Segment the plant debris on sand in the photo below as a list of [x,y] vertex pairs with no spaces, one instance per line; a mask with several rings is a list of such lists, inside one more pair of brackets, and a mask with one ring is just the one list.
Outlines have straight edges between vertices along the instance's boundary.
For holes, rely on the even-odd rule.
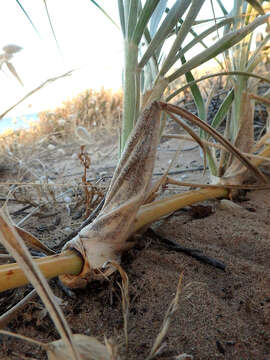
[[[243,202],[238,202],[239,207],[230,208],[221,201],[208,201],[206,205],[212,209],[201,210],[185,208],[154,224],[153,228],[156,233],[189,248],[199,249],[205,254],[224,262],[226,266],[225,272],[200,262],[184,254],[168,250],[155,238],[147,234],[143,235],[135,248],[126,253],[121,264],[127,273],[129,280],[130,313],[128,323],[129,349],[128,359],[145,359],[149,353],[162,324],[166,310],[174,296],[179,275],[184,269],[183,286],[189,285],[180,298],[180,306],[174,315],[159,359],[173,359],[184,353],[192,355],[194,359],[266,359],[270,350],[269,328],[270,324],[270,281],[269,277],[270,263],[269,215],[270,201],[269,191],[247,192]],[[109,281],[90,283],[85,290],[73,290],[73,297],[67,296],[59,287],[56,281],[49,282],[55,294],[62,299],[62,309],[73,333],[78,333],[96,337],[102,342],[104,334],[107,338],[111,337],[124,349],[124,339],[121,294],[115,281],[120,279],[116,273]],[[58,336],[46,311],[36,295],[5,328],[43,342],[54,341]],[[55,216],[47,217],[30,218],[23,227],[34,234],[48,246],[56,249],[67,236],[67,228],[76,228],[81,222],[81,218],[74,220],[74,212],[69,212],[65,204],[56,201],[54,209],[62,221],[55,225]],[[88,148],[92,164],[87,172],[88,177],[111,175],[116,164],[114,154],[107,155],[111,147],[111,134],[106,137],[94,135]],[[63,169],[61,175],[71,183],[80,182],[84,171],[77,157],[70,161],[70,156],[60,156],[57,151],[52,154],[44,145],[45,152],[42,158],[51,170]],[[1,336],[1,357],[11,359],[28,358],[45,359],[47,354],[38,347],[14,338]],[[192,170],[201,164],[198,147],[188,152],[183,151],[171,171]],[[178,140],[172,139],[161,144],[154,173],[166,168],[172,152],[177,148]],[[1,293],[0,304],[2,314],[30,291],[29,287]],[[200,182],[202,178],[202,173],[189,171],[178,174],[186,181]],[[80,152],[80,144],[69,141],[66,148],[69,155]],[[10,201],[9,208],[11,213],[23,207]],[[16,222],[25,217],[29,209],[13,217]],[[97,160],[95,154],[91,157],[91,151],[94,147],[100,149],[100,156]],[[183,149],[189,148],[191,144],[185,141],[181,144]],[[62,146],[61,142],[56,146],[56,150]],[[36,172],[41,170],[36,163]],[[104,179],[104,188],[109,180]],[[46,228],[40,230],[42,223]]]

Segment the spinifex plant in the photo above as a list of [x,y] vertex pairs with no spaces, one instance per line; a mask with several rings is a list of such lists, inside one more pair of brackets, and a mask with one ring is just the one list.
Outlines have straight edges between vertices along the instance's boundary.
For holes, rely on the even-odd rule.
[[[113,267],[103,269],[103,264],[109,260],[120,261],[122,252],[133,246],[132,234],[164,215],[189,204],[208,199],[227,196],[230,188],[234,188],[235,184],[223,186],[219,183],[214,187],[172,196],[164,199],[151,202],[155,197],[155,193],[162,181],[151,187],[151,181],[156,151],[166,115],[170,116],[182,126],[200,145],[209,159],[211,154],[206,147],[206,135],[201,141],[197,134],[181,120],[180,116],[198,125],[204,133],[212,136],[242,164],[262,182],[267,182],[265,177],[252,162],[235,147],[204,122],[205,114],[203,106],[198,107],[199,118],[180,108],[160,101],[168,96],[169,85],[184,74],[189,82],[192,78],[191,70],[228,49],[243,39],[258,26],[267,22],[270,14],[259,15],[247,25],[229,32],[213,45],[186,61],[184,57],[187,51],[217,29],[230,24],[236,19],[232,16],[227,16],[186,44],[190,32],[194,34],[192,27],[196,25],[199,12],[205,1],[176,0],[171,9],[167,10],[166,1],[146,0],[143,6],[140,0],[119,0],[119,13],[124,42],[125,60],[123,82],[124,93],[123,116],[120,150],[121,157],[106,196],[104,206],[95,221],[81,230],[71,241],[66,244],[61,254],[49,256],[38,261],[46,277],[61,275],[61,280],[67,285],[73,287],[85,286],[88,281],[103,278],[114,271]],[[15,265],[4,265],[0,270],[0,290],[25,284],[27,280]],[[174,39],[168,51],[164,50],[169,39]],[[28,242],[37,244],[37,240],[28,235]],[[179,56],[184,64],[178,67]],[[195,94],[196,90],[193,82],[191,86]],[[22,237],[27,236],[21,231]]]

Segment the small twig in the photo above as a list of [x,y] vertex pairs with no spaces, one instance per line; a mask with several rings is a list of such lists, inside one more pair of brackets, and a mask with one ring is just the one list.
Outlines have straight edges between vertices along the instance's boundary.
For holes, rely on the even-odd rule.
[[211,257],[204,255],[201,250],[189,248],[184,247],[172,240],[166,238],[160,235],[153,230],[153,229],[149,228],[147,232],[147,236],[148,235],[152,238],[156,238],[166,245],[167,248],[178,252],[182,252],[190,256],[195,258],[200,261],[213,266],[220,269],[224,271],[226,270],[226,265],[218,260],[215,259]]

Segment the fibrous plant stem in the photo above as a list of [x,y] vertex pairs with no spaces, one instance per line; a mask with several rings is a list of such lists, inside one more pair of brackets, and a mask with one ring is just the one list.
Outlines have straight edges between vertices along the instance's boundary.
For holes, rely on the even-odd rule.
[[[146,225],[151,223],[168,214],[186,206],[202,201],[208,200],[221,197],[226,197],[228,194],[228,190],[221,188],[211,188],[192,191],[171,196],[165,199],[159,200],[141,207],[134,224],[134,233]],[[44,276],[49,279],[64,274],[76,275],[80,273],[83,267],[83,261],[81,257],[76,251],[67,250],[60,254],[46,257],[38,260],[34,260],[39,266]],[[0,271],[0,292],[9,289],[26,285],[29,282],[23,271],[19,267],[16,263],[1,266]]]
[[[38,265],[41,271],[45,277],[49,279],[57,276],[61,274],[71,274],[75,275],[80,273],[83,263],[82,257],[75,251],[66,250],[63,253],[34,260]],[[14,264],[10,264],[2,265],[0,269],[0,291],[5,291],[5,290],[18,287],[23,286],[29,283],[29,281],[23,271],[15,262]]]

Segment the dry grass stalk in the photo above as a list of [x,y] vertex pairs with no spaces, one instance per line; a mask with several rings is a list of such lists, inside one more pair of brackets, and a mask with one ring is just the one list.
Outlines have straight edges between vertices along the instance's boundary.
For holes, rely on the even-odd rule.
[[[103,193],[89,181],[87,181],[87,170],[90,168],[91,162],[89,155],[85,149],[85,148],[84,144],[83,146],[82,144],[80,153],[78,156],[84,169],[84,173],[82,177],[82,182],[84,187],[85,195],[85,203],[86,209],[85,214],[85,218],[89,217],[91,212],[91,208],[95,208],[95,207],[100,201],[103,197]],[[95,201],[93,201],[93,200],[96,195]]]
[[163,341],[168,331],[170,324],[175,313],[178,308],[179,300],[179,296],[180,296],[183,277],[183,271],[180,275],[179,279],[175,296],[168,308],[164,317],[163,323],[161,327],[160,331],[156,338],[151,350],[150,353],[146,359],[147,360],[153,359],[154,358],[158,355],[160,354],[164,347]]
[[122,280],[122,284],[121,284],[117,282],[118,285],[121,291],[122,307],[123,318],[124,324],[124,332],[126,349],[126,353],[128,353],[128,327],[129,307],[129,302],[130,304],[129,295],[129,280],[127,275],[123,268],[117,263],[112,261],[108,261],[104,266],[106,267],[109,263],[110,264],[116,268],[119,272],[121,276]]
[[4,113],[0,114],[0,119],[1,119],[10,111],[29,97],[35,93],[48,84],[53,82],[57,80],[71,75],[72,71],[69,71],[59,76],[52,78],[51,78],[47,80],[35,89],[30,92],[26,95],[20,100],[15,104],[7,110]]

